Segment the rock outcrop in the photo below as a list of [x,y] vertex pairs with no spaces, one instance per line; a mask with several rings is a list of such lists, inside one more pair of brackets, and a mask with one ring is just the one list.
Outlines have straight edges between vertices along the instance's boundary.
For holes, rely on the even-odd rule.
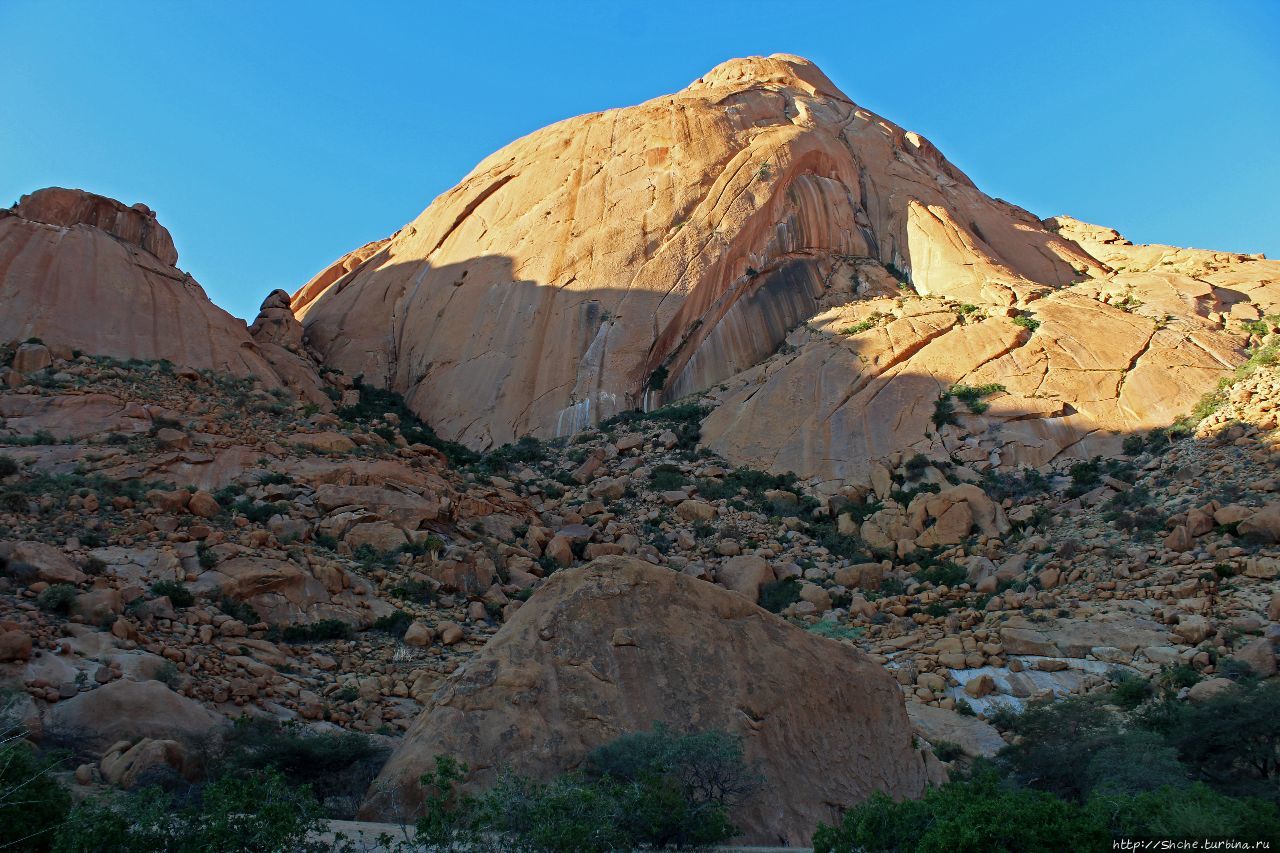
[[502,444],[526,433],[566,435],[617,411],[707,388],[766,358],[833,293],[851,294],[891,279],[886,268],[909,277],[920,293],[1009,306],[1103,267],[1025,211],[986,196],[927,141],[857,106],[806,59],[779,55],[726,61],[682,91],[633,107],[563,120],[495,153],[383,246],[364,246],[295,293],[293,305],[323,361],[398,391],[444,435],[476,447]]
[[303,328],[291,311],[289,294],[281,289],[269,294],[262,304],[258,315],[248,329],[261,354],[278,377],[299,396],[323,411],[330,411],[334,408],[317,370],[317,365],[303,345]]
[[[730,60],[675,95],[554,124],[496,152],[398,234],[345,256],[294,294],[293,305],[322,361],[399,391],[441,434],[480,449],[525,435],[567,435],[623,409],[654,406],[697,392],[716,408],[703,427],[704,442],[733,462],[838,486],[868,481],[872,463],[895,465],[909,455],[954,456],[1006,468],[1116,452],[1122,435],[1171,423],[1244,357],[1247,326],[1280,306],[1280,264],[1254,256],[1130,244],[1115,232],[1062,217],[1044,221],[983,193],[926,140],[860,108],[803,58],[777,56]],[[956,384],[997,388],[983,406],[938,420],[934,403]]]
[[12,208],[0,211],[0,344],[37,338],[66,354],[74,350],[123,359],[168,360],[179,366],[257,377],[269,388],[282,384],[249,335],[244,323],[214,305],[196,281],[176,267],[178,256],[169,233],[144,204],[128,207],[114,200],[78,190],[48,188],[26,195]]
[[662,721],[676,729],[722,729],[742,735],[748,760],[757,764],[766,788],[734,815],[748,840],[765,843],[804,844],[820,820],[832,821],[840,810],[879,790],[897,797],[918,795],[925,785],[925,764],[911,743],[911,730],[898,689],[886,672],[849,647],[812,636],[761,609],[742,596],[632,557],[603,557],[585,567],[555,574],[474,659],[446,681],[382,772],[364,811],[375,815],[420,803],[419,777],[440,753],[454,756],[472,767],[472,784],[490,782],[500,767],[543,778],[579,765],[591,748]]

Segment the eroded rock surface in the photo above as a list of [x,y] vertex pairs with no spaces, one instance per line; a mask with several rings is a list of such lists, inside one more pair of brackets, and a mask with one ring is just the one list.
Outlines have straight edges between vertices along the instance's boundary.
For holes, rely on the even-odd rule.
[[254,375],[272,388],[282,383],[256,347],[243,322],[214,305],[194,279],[176,267],[178,257],[170,235],[145,204],[128,207],[114,200],[79,190],[47,188],[24,196],[12,209],[0,210],[0,344],[36,338],[68,355],[72,350],[122,359],[167,360],[183,367],[227,372],[239,376]]
[[661,721],[675,728],[721,729],[742,735],[748,760],[758,763],[766,788],[735,815],[749,841],[804,844],[820,820],[880,789],[896,797],[918,795],[925,783],[924,762],[912,747],[909,721],[893,680],[851,648],[813,637],[755,606],[742,596],[634,558],[606,556],[582,568],[555,574],[473,661],[446,682],[382,772],[365,810],[372,814],[421,803],[417,779],[440,753],[454,756],[474,769],[473,782],[491,781],[500,766],[542,778],[578,765],[593,747]]
[[362,247],[295,293],[293,305],[324,362],[401,392],[442,434],[478,448],[506,443],[525,433],[562,436],[658,395],[670,399],[706,388],[768,357],[792,328],[814,314],[824,300],[892,282],[885,266],[909,275],[919,292],[1006,306],[1103,268],[1073,243],[1052,233],[1027,212],[984,195],[927,141],[855,105],[809,61],[778,54],[727,61],[679,92],[632,107],[568,119],[525,137],[494,154],[384,245]]

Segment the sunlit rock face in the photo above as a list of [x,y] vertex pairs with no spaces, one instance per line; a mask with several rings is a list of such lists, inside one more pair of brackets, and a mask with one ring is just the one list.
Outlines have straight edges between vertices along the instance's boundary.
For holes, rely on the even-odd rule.
[[51,347],[119,358],[167,359],[178,365],[260,377],[269,387],[281,384],[267,359],[259,352],[244,323],[213,304],[193,278],[176,267],[178,255],[169,233],[146,205],[126,206],[118,201],[79,190],[48,187],[25,196],[12,208],[0,211],[0,343],[39,338]]
[[846,301],[875,276],[865,264],[909,278],[919,292],[1006,307],[1105,268],[1020,208],[987,197],[924,139],[858,107],[806,59],[778,55],[726,61],[680,92],[631,107],[569,119],[522,138],[494,154],[391,239],[343,258],[295,294],[293,307],[304,323],[309,343],[327,363],[397,390],[443,434],[478,448],[504,443],[525,433],[562,436],[623,409],[706,389],[758,363],[778,348],[787,333],[844,290]]
[[[527,433],[545,437],[570,434],[621,410],[654,406],[699,392],[715,409],[702,425],[703,441],[736,464],[796,473],[815,483],[867,482],[873,466],[920,453],[984,470],[1115,451],[1126,434],[1172,423],[1245,356],[1251,322],[1278,310],[1280,265],[1255,256],[1131,244],[1114,231],[1062,217],[1044,221],[983,193],[924,139],[856,106],[812,64],[795,56],[731,60],[672,96],[555,124],[497,151],[397,235],[346,255],[298,291],[292,301],[310,344],[330,364],[398,391],[443,434],[478,448],[499,445]],[[951,420],[935,417],[937,400],[955,384],[990,387],[978,412],[961,404]]]

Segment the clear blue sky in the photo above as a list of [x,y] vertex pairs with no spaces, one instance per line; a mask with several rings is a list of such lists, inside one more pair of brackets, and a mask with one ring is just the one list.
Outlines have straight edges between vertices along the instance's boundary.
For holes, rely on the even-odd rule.
[[181,261],[222,307],[249,319],[271,288],[294,289],[336,256],[403,225],[489,153],[518,136],[570,115],[639,102],[680,88],[717,63],[733,56],[787,52],[810,57],[857,102],[929,138],[984,189],[1045,216],[1063,212],[1117,228],[1131,239],[1280,255],[1280,3],[1275,0],[1133,0],[1072,4],[834,0],[830,2],[528,3],[167,2],[0,0],[0,206],[47,184],[76,187],[152,206],[174,234]]

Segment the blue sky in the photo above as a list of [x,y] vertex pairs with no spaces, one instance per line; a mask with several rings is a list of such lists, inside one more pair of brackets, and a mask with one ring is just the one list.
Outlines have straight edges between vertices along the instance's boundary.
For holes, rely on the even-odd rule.
[[337,255],[401,227],[487,154],[517,137],[566,116],[635,103],[678,89],[731,56],[788,52],[810,57],[856,102],[928,137],[985,190],[1045,216],[1063,212],[1116,228],[1133,240],[1280,255],[1280,2],[1269,0],[1083,2],[1068,6],[1020,2],[880,2],[586,3],[308,3],[0,0],[0,53],[6,60],[0,95],[0,206],[47,184],[78,187],[153,207],[174,235],[181,261],[218,304],[251,319],[264,295],[276,286],[293,290]]

